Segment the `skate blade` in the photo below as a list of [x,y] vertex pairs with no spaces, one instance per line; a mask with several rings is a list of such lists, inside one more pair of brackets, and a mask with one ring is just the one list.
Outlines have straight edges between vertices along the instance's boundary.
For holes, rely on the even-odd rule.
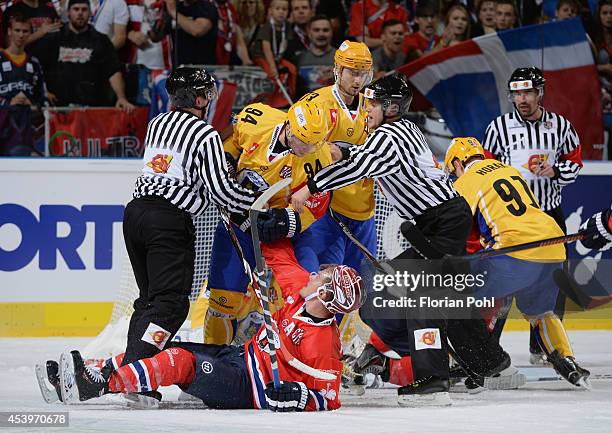
[[80,402],[79,394],[74,375],[74,362],[70,352],[65,352],[61,354],[59,361],[59,365],[60,387],[63,403],[67,405],[74,403]]
[[[55,389],[52,385],[48,382],[46,372],[46,367],[36,363],[35,367],[35,371],[36,377],[41,394],[46,403],[51,404],[57,402],[59,398]],[[50,389],[47,384],[51,385]]]
[[545,359],[542,355],[538,354],[530,354],[529,363],[534,366],[539,366],[552,367],[552,364]]
[[577,387],[586,391],[588,391],[592,390],[592,385],[590,379],[587,377],[581,377],[576,384]]
[[520,373],[516,373],[508,376],[486,377],[484,379],[484,387],[490,390],[501,390],[516,389],[526,384],[527,379],[525,374]]
[[160,405],[160,401],[155,398],[147,396],[140,394],[124,394],[128,407],[134,409],[148,410],[153,409],[159,409]]
[[448,406],[453,405],[448,392],[438,392],[436,393],[412,395],[398,395],[398,405],[402,407],[426,407],[430,406],[434,407],[439,406]]

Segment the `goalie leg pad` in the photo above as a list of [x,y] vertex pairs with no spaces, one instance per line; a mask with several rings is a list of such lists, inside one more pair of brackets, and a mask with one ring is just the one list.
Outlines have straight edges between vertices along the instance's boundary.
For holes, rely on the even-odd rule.
[[535,317],[529,317],[529,321],[535,332],[536,338],[543,351],[548,355],[552,354],[556,349],[561,357],[573,356],[573,351],[564,327],[557,315],[550,311],[542,315]]
[[244,297],[243,293],[226,290],[211,288],[210,290],[209,305],[205,315],[204,324],[204,343],[209,344],[231,344],[234,338],[237,324],[237,317],[239,312],[242,307]]

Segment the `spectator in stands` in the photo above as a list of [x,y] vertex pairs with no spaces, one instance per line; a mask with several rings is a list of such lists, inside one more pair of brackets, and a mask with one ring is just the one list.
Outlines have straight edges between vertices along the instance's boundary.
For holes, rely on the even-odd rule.
[[597,67],[602,87],[602,101],[604,109],[604,113],[612,113],[612,0],[600,0],[597,7],[595,32],[593,39],[597,52]]
[[0,62],[2,69],[0,76],[0,155],[25,156],[30,155],[33,147],[32,109],[36,109],[44,103],[45,91],[41,67],[37,59],[28,55],[25,51],[26,42],[31,34],[31,25],[28,17],[18,13],[13,13],[8,20],[7,37],[8,47],[4,50],[0,50]]
[[517,22],[518,13],[517,12],[516,6],[513,0],[496,0],[496,10],[495,25],[496,31],[501,31],[510,29],[514,28]]
[[372,51],[372,56],[374,67],[374,74],[375,78],[381,77],[387,72],[394,70],[405,63],[405,56],[402,50],[402,46],[405,32],[403,23],[395,19],[391,19],[383,23],[381,39],[383,43],[382,46]]
[[469,39],[470,35],[470,18],[468,10],[461,4],[455,4],[447,11],[445,18],[445,28],[442,36],[434,49],[435,50],[448,47]]
[[474,38],[486,34],[495,32],[496,30],[495,20],[496,16],[496,2],[493,0],[483,0],[478,3],[476,13],[478,20],[471,28],[471,37]]
[[516,0],[515,7],[518,25],[529,25],[538,23],[542,15],[543,0]]
[[242,31],[246,44],[247,48],[250,48],[254,41],[258,28],[264,23],[265,15],[265,8],[262,0],[234,0],[234,5],[238,11],[240,27]]
[[276,80],[279,76],[278,68],[281,64],[286,67],[289,67],[288,63],[283,57],[285,54],[289,43],[294,37],[293,31],[287,20],[289,8],[289,4],[288,0],[272,0],[268,11],[269,21],[262,26],[257,33],[251,53],[252,60],[264,69],[264,70],[272,80]]
[[217,64],[222,65],[250,65],[252,64],[242,32],[239,26],[239,19],[238,12],[229,0],[217,0],[213,3],[216,6],[219,19],[216,46],[216,56]]
[[116,107],[129,111],[134,107],[126,100],[124,81],[120,71],[120,66],[116,51],[108,37],[98,32],[88,23],[91,13],[88,0],[69,0],[68,12],[69,22],[58,32],[48,35],[41,41],[45,54],[41,59],[51,99],[51,92],[58,106],[73,104],[89,106],[109,106],[112,101],[112,93],[108,90],[109,84],[116,97]]
[[172,63],[177,66],[190,64],[197,65],[216,65],[216,47],[218,14],[214,5],[207,0],[187,0],[179,1],[177,6],[177,0],[164,0],[168,14],[174,19],[176,31],[176,41],[175,52],[177,57]]
[[577,16],[580,10],[580,3],[576,0],[559,0],[556,7],[555,12],[555,20],[562,20],[569,19],[573,18]]
[[346,39],[347,23],[348,12],[345,5],[342,0],[313,0],[311,3],[316,15],[323,15],[328,17],[332,25],[333,34],[332,45],[336,46],[340,45],[342,41]]
[[47,34],[58,31],[61,28],[62,24],[56,11],[50,2],[49,3],[45,0],[23,0],[16,3],[6,9],[4,15],[4,29],[8,28],[8,21],[13,14],[19,14],[28,17],[32,26],[32,33],[29,37],[26,45],[26,49],[29,54],[40,59],[42,55],[40,47],[40,40]]
[[[351,20],[349,30],[349,36],[353,36],[359,41],[365,42],[371,50],[382,45],[381,35],[383,23],[388,20],[393,19],[397,19],[406,26],[408,21],[409,13],[404,7],[400,5],[401,0],[360,0],[352,4],[351,9]],[[364,6],[363,1],[365,1],[365,7],[366,17],[365,36],[363,35],[364,25]]]
[[292,40],[288,45],[287,54],[287,58],[294,63],[296,62],[298,57],[304,52],[308,50],[310,43],[308,35],[308,26],[310,21],[313,16],[313,11],[310,4],[310,0],[291,0],[291,9],[290,20],[293,25],[294,38]]
[[333,72],[334,57],[336,50],[331,44],[333,34],[331,21],[325,16],[321,15],[317,15],[311,19],[307,27],[307,35],[310,41],[308,50],[304,52],[297,58],[296,65],[299,71],[300,81],[300,95],[310,92],[322,87],[331,85],[334,81]]
[[111,41],[113,45],[117,50],[123,47],[126,41],[127,25],[129,18],[128,8],[125,0],[90,0],[90,5],[92,12],[92,16],[91,21],[97,31],[107,36]]
[[415,20],[418,30],[405,38],[402,48],[408,62],[416,59],[431,51],[439,41],[439,37],[436,33],[436,29],[438,22],[438,11],[437,2],[430,0],[420,0],[417,6],[415,14]]

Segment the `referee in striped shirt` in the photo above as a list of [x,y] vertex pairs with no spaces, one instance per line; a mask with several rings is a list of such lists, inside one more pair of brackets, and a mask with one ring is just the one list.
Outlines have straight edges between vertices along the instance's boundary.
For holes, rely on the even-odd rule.
[[[308,181],[307,185],[292,195],[292,205],[299,213],[305,200],[313,193],[338,189],[364,178],[377,178],[386,196],[402,218],[413,221],[439,254],[461,255],[465,254],[466,242],[472,223],[472,216],[468,204],[454,189],[449,179],[438,166],[425,138],[417,126],[402,116],[408,111],[412,96],[410,88],[401,76],[391,75],[380,79],[367,86],[363,94],[370,100],[368,106],[368,127],[377,129],[368,138],[364,145],[352,147],[341,161],[324,168]],[[489,334],[482,320],[447,321],[440,319],[413,319],[401,320],[368,318],[362,312],[362,318],[382,340],[401,356],[411,355],[415,383],[398,389],[398,402],[410,404],[410,397],[426,394],[447,393],[449,386],[448,355],[446,341],[447,334],[462,359],[472,370],[483,376],[489,376],[511,365],[509,357]],[[442,342],[429,350],[417,350],[415,343],[433,328],[437,330]],[[397,257],[403,259],[422,258],[412,248]]]
[[[545,79],[541,70],[535,67],[517,68],[508,81],[509,100],[513,103],[514,111],[497,117],[488,125],[483,145],[488,157],[496,159],[519,170],[528,182],[541,209],[555,220],[565,234],[567,231],[564,215],[561,206],[561,194],[563,187],[575,181],[582,166],[580,141],[578,135],[569,121],[562,116],[544,109],[541,104],[544,94]],[[532,331],[530,342],[531,363],[541,362],[541,351]],[[564,310],[565,295],[560,291],[555,313],[562,319]],[[496,332],[500,333],[505,320],[498,320]]]
[[194,270],[195,250],[195,230],[192,217],[202,213],[211,202],[232,212],[246,214],[256,197],[254,192],[239,186],[228,174],[222,143],[218,134],[205,120],[209,105],[217,96],[214,78],[201,68],[181,67],[173,71],[165,83],[174,111],[161,114],[150,121],[145,138],[144,165],[135,187],[134,198],[126,207],[123,224],[124,239],[139,289],[139,297],[134,303],[134,311],[129,326],[127,346],[122,365],[157,354],[174,335],[187,317]]

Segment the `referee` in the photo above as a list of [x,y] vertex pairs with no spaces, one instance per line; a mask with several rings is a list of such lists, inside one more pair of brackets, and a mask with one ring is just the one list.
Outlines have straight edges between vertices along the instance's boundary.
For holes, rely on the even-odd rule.
[[134,303],[134,309],[129,326],[127,345],[122,365],[158,354],[175,334],[187,316],[194,269],[195,251],[195,230],[192,217],[202,213],[211,202],[232,212],[241,213],[248,211],[255,198],[254,192],[240,187],[228,174],[222,143],[218,133],[205,121],[209,105],[217,96],[214,78],[203,69],[192,67],[179,67],[172,72],[166,82],[166,88],[176,111],[160,114],[149,122],[145,140],[144,166],[135,186],[134,198],[126,207],[123,223],[124,238],[139,290],[139,296]]
[[[378,79],[366,87],[364,94],[370,100],[367,109],[369,130],[376,128],[363,146],[352,147],[346,159],[322,169],[300,190],[292,195],[292,205],[298,212],[308,196],[317,192],[338,189],[364,178],[377,178],[387,198],[394,206],[401,217],[407,220],[414,219],[416,225],[439,252],[455,255],[465,254],[466,240],[472,224],[471,212],[465,200],[459,196],[443,171],[439,169],[425,138],[417,126],[402,116],[407,113],[412,97],[408,84],[397,74]],[[482,320],[447,321],[442,319],[383,320],[367,318],[362,315],[364,320],[382,340],[401,356],[411,355],[415,383],[398,389],[398,402],[403,405],[447,405],[451,403],[448,396],[449,382],[447,335],[463,360],[476,372],[484,376],[490,376],[510,366],[509,357],[494,339],[490,338]],[[415,345],[433,328],[441,340],[425,351]],[[422,258],[411,249],[401,255],[401,259]]]
[[[541,209],[555,220],[564,233],[568,233],[561,205],[561,192],[563,187],[575,181],[582,166],[581,149],[578,135],[569,121],[562,116],[544,109],[542,103],[544,92],[545,79],[541,70],[535,67],[515,69],[508,82],[509,99],[513,103],[514,111],[497,117],[488,125],[483,145],[488,157],[494,158],[519,170],[528,182]],[[530,362],[535,364],[543,362],[541,351],[532,331],[530,341]],[[555,312],[562,319],[564,310],[565,295],[560,291]],[[496,334],[500,333],[506,318],[499,318],[496,324]]]

